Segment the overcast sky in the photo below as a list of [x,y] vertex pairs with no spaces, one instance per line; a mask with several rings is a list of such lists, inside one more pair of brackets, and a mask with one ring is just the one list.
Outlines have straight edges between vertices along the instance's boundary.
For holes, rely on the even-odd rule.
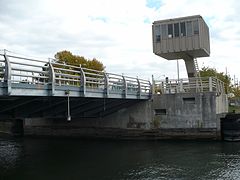
[[[233,79],[234,74],[240,81],[240,67],[239,63],[240,41],[240,0],[20,0],[0,0],[0,49],[6,49],[15,52],[31,56],[47,58],[48,57],[53,57],[56,52],[63,50],[68,50],[75,54],[90,58],[94,57],[103,62],[108,72],[118,73],[150,79],[152,74],[157,78],[163,78],[167,76],[171,78],[177,78],[177,68],[176,61],[168,61],[153,54],[152,49],[152,31],[151,26],[153,21],[158,20],[193,15],[201,15],[207,23],[210,29],[211,53],[210,57],[197,59],[201,68],[203,65],[215,68],[219,71],[226,72],[226,67]],[[182,78],[187,76],[185,67],[182,60],[180,62],[180,74]]]

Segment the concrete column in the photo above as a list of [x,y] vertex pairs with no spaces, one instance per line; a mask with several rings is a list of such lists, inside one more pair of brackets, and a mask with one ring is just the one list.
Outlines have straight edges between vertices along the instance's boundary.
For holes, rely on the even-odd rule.
[[191,60],[183,60],[185,61],[185,65],[187,70],[188,78],[196,77],[195,76],[195,71],[194,64],[194,60],[193,59]]

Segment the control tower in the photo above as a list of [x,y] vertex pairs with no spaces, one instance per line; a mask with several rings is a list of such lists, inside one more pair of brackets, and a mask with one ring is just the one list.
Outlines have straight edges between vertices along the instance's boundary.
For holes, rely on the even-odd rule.
[[194,16],[190,16],[178,18],[161,20],[153,22],[152,28],[153,36],[153,51],[155,54],[168,60],[184,59],[188,75],[189,78],[194,77],[199,77],[199,72],[196,58],[201,57],[206,57],[210,56],[209,28],[203,19],[199,14]]

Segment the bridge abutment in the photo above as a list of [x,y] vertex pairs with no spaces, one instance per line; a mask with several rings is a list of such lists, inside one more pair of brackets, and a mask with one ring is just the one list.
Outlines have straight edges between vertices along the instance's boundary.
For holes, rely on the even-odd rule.
[[20,119],[5,119],[0,121],[0,133],[2,133],[11,135],[16,136],[23,136],[24,134],[24,124],[23,126],[24,120]]
[[64,118],[59,119],[50,118],[52,119],[38,118],[26,118],[24,124],[24,134],[32,136],[48,136],[71,137],[96,138],[130,138],[133,136],[137,136],[141,131],[145,130],[150,129],[152,116],[151,99],[146,101],[142,101],[133,105],[129,107],[120,109],[117,111],[107,116],[103,117],[95,117],[93,118],[89,117],[73,118],[70,123]]
[[224,116],[227,111],[227,99],[225,94],[219,95],[213,92],[200,92],[198,93],[155,94],[151,100],[142,101],[126,108],[123,108],[105,117],[86,118],[73,118],[71,122],[69,122],[65,119],[58,119],[30,118],[24,120],[24,134],[34,136],[48,136],[71,137],[94,138],[105,138],[128,139],[221,139],[220,126],[220,118]]

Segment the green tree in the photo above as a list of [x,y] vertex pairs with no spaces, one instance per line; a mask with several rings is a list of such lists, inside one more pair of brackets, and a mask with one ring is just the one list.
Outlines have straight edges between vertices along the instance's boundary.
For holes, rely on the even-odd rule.
[[0,62],[0,78],[3,78],[4,76],[4,68]]
[[231,78],[230,76],[223,73],[224,72],[219,72],[214,68],[207,67],[203,67],[200,71],[200,76],[203,77],[215,77],[224,82],[225,89],[225,93],[226,92],[228,93],[232,91]]
[[232,87],[232,93],[233,93],[235,97],[239,98],[240,96],[240,87],[239,86],[237,87]]

